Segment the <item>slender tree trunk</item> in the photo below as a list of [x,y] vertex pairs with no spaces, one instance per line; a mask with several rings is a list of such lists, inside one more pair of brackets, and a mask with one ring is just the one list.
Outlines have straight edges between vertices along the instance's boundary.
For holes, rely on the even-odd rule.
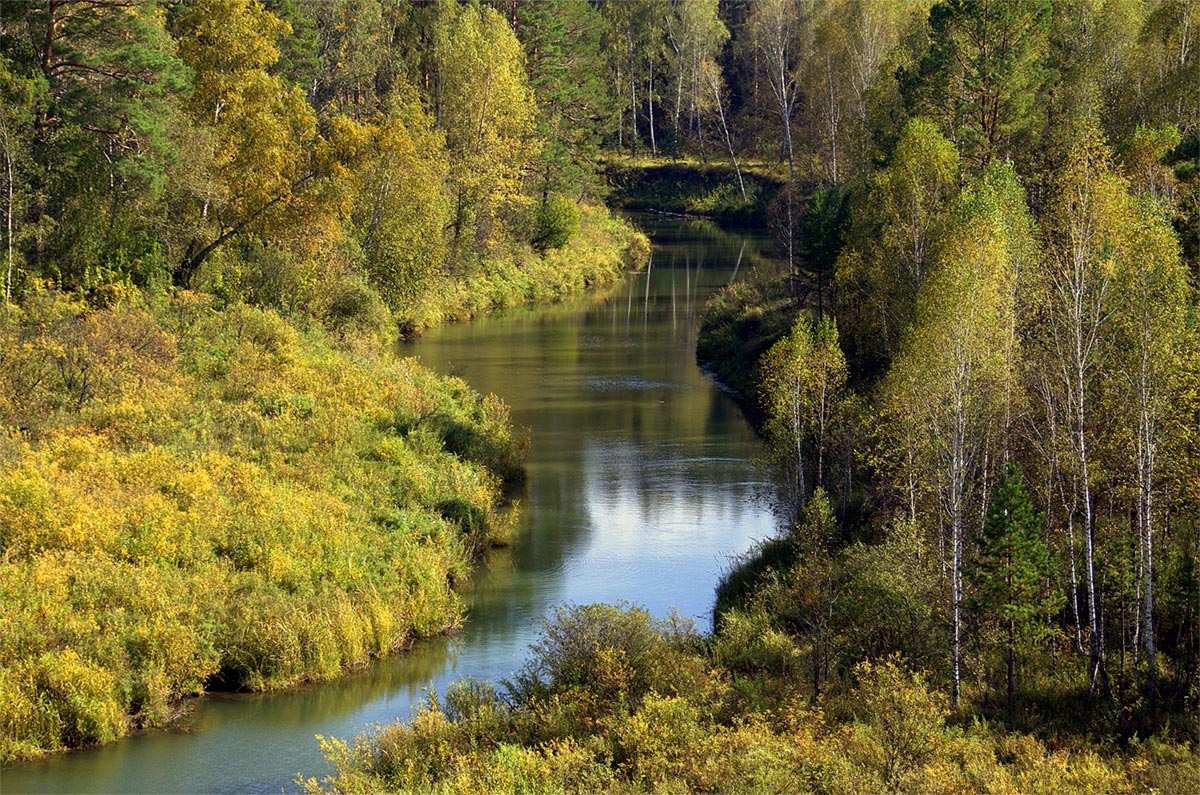
[[649,69],[649,85],[647,93],[648,111],[648,124],[651,142],[652,154],[657,157],[657,148],[654,121],[654,72],[653,61],[650,62]]
[[790,118],[790,112],[788,105],[785,101],[781,101],[781,113],[784,129],[784,141],[789,167],[789,176],[793,181],[795,178],[795,171],[793,145]]
[[959,703],[961,692],[962,641],[962,619],[961,615],[962,595],[962,572],[963,534],[961,506],[956,506],[952,520],[952,599],[953,621],[952,678],[952,703],[956,708]]
[[[619,95],[622,90],[623,78],[620,65],[618,60],[616,68],[616,83],[614,96]],[[617,124],[618,140],[618,149],[623,151],[624,145],[624,124],[622,120],[621,122]]]
[[1143,323],[1143,339],[1141,355],[1141,373],[1139,389],[1138,465],[1139,469],[1138,518],[1139,541],[1143,552],[1143,586],[1144,600],[1142,604],[1141,629],[1142,640],[1146,651],[1148,697],[1152,711],[1156,705],[1156,656],[1154,623],[1153,558],[1153,484],[1155,465],[1155,424],[1150,392],[1149,354],[1147,342],[1148,329]]
[[1075,628],[1075,640],[1076,652],[1083,654],[1082,629],[1082,620],[1079,608],[1080,592],[1077,561],[1075,530],[1075,512],[1072,508],[1068,513],[1069,559],[1072,596],[1071,602],[1073,619]]
[[9,307],[11,303],[13,272],[13,259],[14,253],[13,236],[14,192],[11,144],[8,134],[7,126],[0,117],[0,134],[3,138],[6,173],[6,262],[5,289],[5,307]]
[[1079,479],[1084,517],[1084,550],[1089,622],[1089,654],[1091,673],[1091,681],[1089,689],[1089,700],[1093,697],[1103,674],[1103,641],[1096,594],[1095,559],[1095,521],[1089,480],[1090,476],[1088,450],[1086,435],[1086,403],[1084,389],[1084,355],[1081,347],[1077,347],[1075,424],[1076,440],[1079,459]]
[[718,110],[723,132],[727,147],[738,181],[740,192],[744,203],[748,201],[740,168],[732,143],[724,112],[720,88],[717,78],[713,77],[710,81],[710,85]]
[[636,118],[637,112],[636,83],[636,73],[634,67],[634,49],[631,30],[627,35],[628,58],[629,60],[629,82],[631,98],[631,144],[632,154],[635,158],[637,154],[638,135]]
[[840,113],[835,111],[835,101],[831,57],[828,53],[826,57],[827,63],[828,99],[831,154],[831,178],[834,183],[838,182],[839,178],[837,141]]
[[1008,623],[1008,639],[1006,659],[1007,689],[1007,709],[1010,722],[1015,719],[1015,647],[1016,641],[1015,622],[1011,620]]
[[949,502],[952,534],[952,565],[951,574],[953,619],[952,680],[952,703],[957,709],[961,693],[962,641],[962,578],[964,521],[968,459],[968,425],[965,401],[968,381],[963,376],[963,368],[960,363],[954,397],[954,414],[952,419],[950,459],[949,463],[950,489]]
[[676,146],[680,146],[682,137],[681,130],[681,117],[684,78],[684,59],[681,51],[676,47],[676,58],[678,66],[678,73],[676,76],[676,99],[673,110],[673,124],[676,140]]

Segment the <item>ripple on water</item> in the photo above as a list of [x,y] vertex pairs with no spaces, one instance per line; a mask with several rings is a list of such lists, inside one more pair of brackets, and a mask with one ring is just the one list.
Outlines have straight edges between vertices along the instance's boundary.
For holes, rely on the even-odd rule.
[[692,385],[673,382],[650,380],[643,379],[635,376],[607,378],[598,378],[588,379],[583,385],[590,391],[602,391],[668,389],[693,389]]

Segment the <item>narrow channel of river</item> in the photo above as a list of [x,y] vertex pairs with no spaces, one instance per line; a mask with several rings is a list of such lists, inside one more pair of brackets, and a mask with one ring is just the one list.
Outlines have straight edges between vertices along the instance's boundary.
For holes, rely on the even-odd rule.
[[495,392],[511,404],[514,422],[530,428],[532,443],[520,531],[513,547],[492,554],[467,588],[468,624],[455,638],[430,641],[331,684],[271,695],[217,695],[198,702],[185,730],[157,733],[0,772],[0,792],[205,793],[292,791],[297,774],[320,777],[328,773],[313,735],[352,737],[370,725],[408,716],[431,688],[440,691],[462,675],[496,682],[519,669],[545,615],[559,604],[627,601],[664,616],[673,608],[708,630],[715,587],[730,558],[773,533],[770,488],[757,464],[759,441],[732,401],[697,369],[693,351],[704,299],[734,278],[755,252],[756,239],[722,233],[711,225],[642,216],[638,220],[652,236],[654,250],[651,271],[630,277],[606,297],[537,310],[516,310],[436,330],[403,350],[438,371],[462,376],[480,392]]

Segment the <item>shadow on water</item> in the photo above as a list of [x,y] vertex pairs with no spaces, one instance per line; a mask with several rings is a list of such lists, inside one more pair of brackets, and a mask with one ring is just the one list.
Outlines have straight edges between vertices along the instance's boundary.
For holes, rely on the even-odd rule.
[[439,371],[460,375],[480,391],[497,393],[511,405],[514,421],[531,429],[532,444],[518,536],[512,547],[490,555],[462,591],[470,610],[468,623],[455,637],[429,641],[333,683],[270,695],[221,695],[199,701],[185,731],[145,735],[106,747],[4,770],[0,783],[1,792],[276,792],[292,788],[295,775],[320,776],[326,771],[313,735],[351,737],[371,724],[407,717],[430,689],[439,691],[464,674],[494,682],[518,670],[546,612],[563,603],[630,601],[664,616],[672,607],[707,629],[716,582],[728,559],[774,531],[771,499],[756,460],[762,449],[732,401],[696,368],[693,351],[703,301],[753,261],[760,241],[703,222],[639,215],[654,244],[650,270],[631,276],[610,292],[543,309],[519,309],[436,330],[401,349]]

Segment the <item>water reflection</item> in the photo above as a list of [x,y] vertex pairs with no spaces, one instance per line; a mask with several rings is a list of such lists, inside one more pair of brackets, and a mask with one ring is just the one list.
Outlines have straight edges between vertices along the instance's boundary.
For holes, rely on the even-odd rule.
[[673,607],[707,627],[716,581],[728,558],[771,533],[774,521],[755,460],[760,446],[731,401],[703,377],[694,364],[695,333],[703,300],[753,258],[757,242],[701,223],[643,218],[655,241],[652,267],[604,296],[542,310],[521,310],[439,330],[405,349],[439,371],[461,375],[479,390],[499,393],[513,408],[514,421],[531,428],[533,441],[520,532],[513,548],[490,555],[464,591],[472,613],[458,637],[433,641],[332,684],[271,696],[221,696],[201,702],[188,732],[152,734],[108,747],[3,771],[2,792],[280,792],[300,773],[319,776],[325,771],[313,734],[350,737],[369,724],[407,715],[430,688],[441,690],[461,675],[496,681],[518,669],[544,615],[559,603],[628,600],[663,616]]

